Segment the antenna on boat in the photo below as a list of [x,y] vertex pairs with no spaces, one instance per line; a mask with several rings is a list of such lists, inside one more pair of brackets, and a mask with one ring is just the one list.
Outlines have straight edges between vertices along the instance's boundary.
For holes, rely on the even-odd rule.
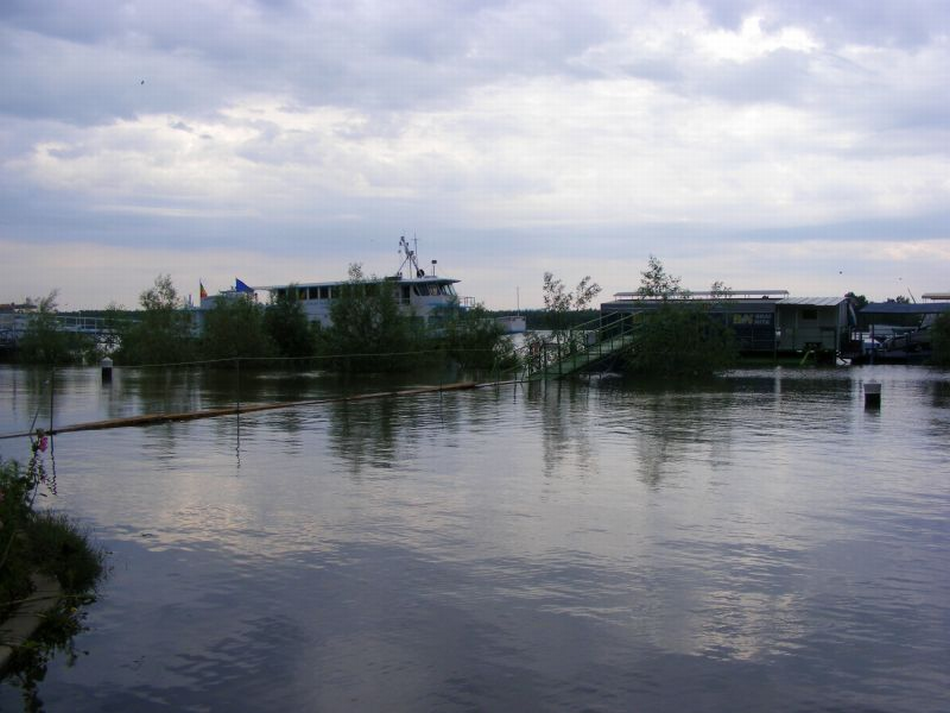
[[[417,255],[417,250],[410,249],[409,244],[404,235],[400,237],[400,247],[405,256],[398,272],[401,274],[403,268],[408,264],[411,271],[411,277],[420,277],[422,272],[418,266]],[[416,242],[414,237],[414,242]]]

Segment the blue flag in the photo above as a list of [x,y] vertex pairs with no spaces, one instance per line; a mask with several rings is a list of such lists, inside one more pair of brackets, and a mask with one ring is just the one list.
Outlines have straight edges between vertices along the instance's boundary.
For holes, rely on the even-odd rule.
[[242,281],[236,278],[235,281],[235,291],[241,293],[252,293],[255,291]]

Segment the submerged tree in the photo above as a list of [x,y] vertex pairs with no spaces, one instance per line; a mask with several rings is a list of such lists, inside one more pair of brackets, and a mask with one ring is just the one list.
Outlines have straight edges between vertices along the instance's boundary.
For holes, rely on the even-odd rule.
[[52,365],[79,362],[84,355],[94,353],[94,344],[92,339],[86,335],[61,329],[57,315],[57,302],[58,290],[53,290],[46,297],[28,298],[25,302],[36,310],[31,314],[28,326],[18,345],[18,358],[25,363]]
[[464,368],[472,367],[482,369],[513,367],[516,361],[512,344],[505,334],[502,326],[480,305],[464,310],[456,302],[439,311],[436,317],[439,327],[435,338],[448,357]]
[[601,292],[601,287],[596,283],[592,281],[590,276],[586,276],[581,280],[573,291],[568,291],[564,283],[550,272],[545,272],[543,278],[543,299],[548,318],[548,326],[554,333],[555,340],[561,338],[569,326],[571,313],[586,309],[597,295]]
[[285,357],[301,357],[312,356],[316,351],[315,331],[309,322],[299,299],[297,286],[292,284],[287,289],[280,292],[272,301],[264,313],[264,328],[276,347],[279,354]]
[[950,313],[944,313],[937,317],[930,328],[932,349],[931,363],[937,366],[944,367],[950,367]]
[[157,276],[152,287],[142,292],[139,300],[143,311],[139,316],[139,321],[124,328],[121,335],[121,346],[117,353],[117,358],[132,364],[166,364],[186,361],[193,358],[196,340],[193,335],[192,314],[184,309],[170,276],[166,274]]
[[273,356],[276,348],[265,327],[264,307],[241,293],[231,299],[218,299],[212,309],[206,313],[201,341],[201,354],[206,359],[249,358]]
[[[634,334],[634,343],[626,358],[626,367],[635,372],[668,377],[705,376],[727,367],[733,363],[737,350],[733,333],[723,322],[710,313],[710,303],[695,302],[687,299],[688,293],[680,287],[680,278],[669,275],[658,258],[651,255],[638,292],[645,297],[661,298],[662,302],[655,311],[643,313]],[[716,300],[727,298],[732,290],[719,281],[713,283],[711,292]]]
[[389,282],[364,277],[361,265],[354,263],[349,266],[349,281],[340,287],[330,309],[332,324],[322,335],[323,349],[334,357],[333,362],[336,366],[349,370],[366,371],[387,371],[403,368],[418,361],[418,355],[410,354],[421,349],[422,330],[419,324],[400,311],[394,290]]

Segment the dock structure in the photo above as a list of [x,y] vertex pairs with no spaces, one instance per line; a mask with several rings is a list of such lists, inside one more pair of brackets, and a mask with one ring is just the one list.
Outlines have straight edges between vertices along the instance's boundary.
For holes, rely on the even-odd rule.
[[548,338],[530,340],[519,351],[521,367],[521,381],[537,381],[566,378],[580,372],[602,369],[615,361],[633,346],[636,322],[633,315],[617,315],[606,319],[602,317],[566,330],[553,332]]
[[658,310],[669,301],[702,306],[710,316],[720,321],[734,333],[740,353],[750,356],[811,353],[835,356],[847,352],[856,318],[852,304],[847,297],[792,297],[787,290],[731,290],[721,293],[686,291],[674,298],[643,296],[636,292],[616,293],[612,301],[601,304],[601,316],[649,314]]

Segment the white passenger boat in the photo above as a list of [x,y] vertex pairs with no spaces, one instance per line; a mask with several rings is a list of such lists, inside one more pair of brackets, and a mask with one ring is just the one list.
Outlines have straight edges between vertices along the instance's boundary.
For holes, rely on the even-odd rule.
[[[400,240],[400,252],[403,257],[399,270],[393,275],[380,278],[366,278],[364,284],[390,285],[398,304],[404,313],[431,323],[440,310],[455,305],[465,308],[472,306],[474,300],[470,298],[459,298],[454,287],[460,280],[435,275],[437,261],[433,260],[429,274],[418,264],[417,249],[411,247],[404,236]],[[241,283],[235,289],[221,295],[226,296],[233,292],[252,292],[267,291],[274,300],[286,294],[288,290],[296,289],[298,298],[308,319],[325,327],[331,324],[331,309],[333,302],[350,280],[303,282],[289,284],[247,287]],[[201,309],[210,309],[219,295],[201,300]]]

